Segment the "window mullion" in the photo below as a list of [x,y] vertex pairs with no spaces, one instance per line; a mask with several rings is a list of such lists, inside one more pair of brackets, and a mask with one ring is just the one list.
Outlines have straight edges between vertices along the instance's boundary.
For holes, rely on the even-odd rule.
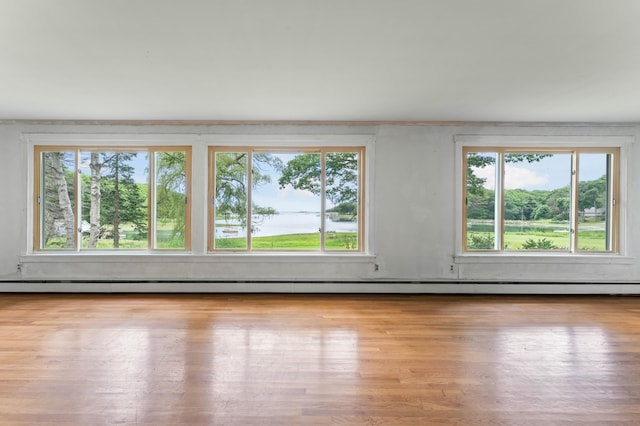
[[320,228],[320,249],[323,253],[326,249],[326,158],[327,152],[323,149],[320,154],[321,156],[321,196],[320,203],[321,201]]
[[156,185],[157,180],[156,171],[156,151],[150,150],[147,154],[149,171],[148,176],[148,189],[147,193],[148,199],[148,207],[147,211],[148,219],[147,221],[148,225],[147,234],[148,232],[148,245],[151,250],[157,249],[156,223],[157,213],[156,196],[157,198]]
[[613,155],[608,152],[606,162],[606,180],[607,182],[605,206],[606,204],[605,231],[605,251],[613,251],[615,246],[614,242],[612,222],[613,213],[617,203],[612,176],[613,162]]
[[76,232],[76,251],[79,252],[82,247],[82,223],[81,219],[82,209],[82,186],[81,175],[79,171],[80,165],[80,148],[76,148],[74,151],[74,175],[75,189],[76,207],[75,222],[74,224]]
[[496,155],[495,180],[495,189],[494,224],[494,232],[495,238],[494,245],[494,249],[502,251],[504,250],[504,179],[505,176],[504,171],[504,152],[497,152]]
[[570,203],[571,207],[570,212],[570,247],[569,249],[570,253],[575,253],[578,245],[578,220],[579,216],[578,211],[578,194],[579,158],[577,151],[573,151],[572,154],[571,177],[571,186]]
[[44,151],[40,151],[37,156],[38,160],[38,171],[39,175],[38,188],[39,193],[36,199],[38,206],[38,217],[37,221],[38,233],[36,244],[37,244],[37,248],[41,250],[45,248],[44,239],[44,207],[45,185],[45,170]]
[[249,149],[247,152],[247,208],[246,213],[247,251],[252,251],[252,204],[253,170],[253,160],[254,150]]

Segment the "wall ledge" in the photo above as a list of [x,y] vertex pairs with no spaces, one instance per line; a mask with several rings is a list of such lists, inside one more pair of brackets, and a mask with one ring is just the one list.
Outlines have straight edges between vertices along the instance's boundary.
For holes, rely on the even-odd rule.
[[31,293],[48,292],[71,293],[256,293],[333,293],[340,294],[353,293],[404,294],[516,294],[593,295],[640,295],[640,283],[636,281],[624,283],[511,283],[488,282],[481,283],[467,282],[353,282],[289,282],[285,281],[263,282],[235,282],[231,281],[209,282],[131,282],[35,282],[6,281],[0,283],[0,292],[14,292]]
[[555,254],[551,255],[543,253],[510,254],[498,253],[493,253],[489,254],[485,253],[471,254],[466,253],[454,256],[454,263],[459,264],[614,264],[627,265],[636,263],[636,258],[630,256],[603,254]]
[[375,263],[376,255],[349,253],[295,253],[289,252],[267,253],[219,253],[203,255],[195,255],[190,253],[124,252],[113,253],[95,252],[69,254],[65,253],[24,255],[20,257],[20,264],[42,264],[53,263],[60,264],[67,263],[71,264],[90,263],[177,263],[181,264],[200,263],[321,263]]

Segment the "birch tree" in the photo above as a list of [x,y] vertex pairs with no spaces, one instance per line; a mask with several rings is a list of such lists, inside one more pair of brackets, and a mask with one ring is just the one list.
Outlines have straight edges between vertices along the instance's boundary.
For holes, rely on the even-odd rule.
[[[75,216],[73,207],[69,193],[69,189],[65,175],[65,169],[63,161],[64,157],[64,152],[50,152],[45,154],[45,190],[48,183],[53,188],[57,196],[57,206],[62,215],[64,222],[66,245],[69,249],[75,247],[77,232],[75,228]],[[47,176],[50,180],[47,183]]]

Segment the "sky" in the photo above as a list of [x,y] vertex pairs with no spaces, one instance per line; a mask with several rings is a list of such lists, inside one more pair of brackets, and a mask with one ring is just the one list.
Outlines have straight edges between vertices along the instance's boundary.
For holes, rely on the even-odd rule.
[[[552,190],[569,185],[571,178],[571,156],[567,154],[557,154],[550,157],[545,158],[537,162],[529,163],[525,162],[517,163],[506,163],[505,168],[505,189],[546,190]],[[580,154],[580,170],[579,181],[596,180],[606,173],[606,154]],[[485,188],[490,189],[495,189],[495,166],[491,165],[486,167],[475,169],[476,176],[486,179]]]
[[[282,189],[279,188],[278,182],[279,174],[275,169],[264,167],[260,171],[271,176],[271,182],[261,184],[252,191],[252,201],[259,206],[264,207],[273,207],[277,212],[297,211],[319,212],[321,208],[320,203],[320,196],[314,194],[309,191],[295,189],[289,185]],[[277,157],[285,164],[296,156],[296,154],[273,154]],[[334,207],[327,199],[327,208]]]
[[[308,191],[295,189],[290,186],[280,189],[278,183],[279,174],[275,169],[262,165],[260,171],[271,176],[271,182],[261,184],[255,188],[252,193],[253,202],[258,205],[264,207],[274,207],[278,212],[297,211],[301,211],[320,212],[320,197]],[[134,179],[136,183],[148,183],[148,158],[147,153],[141,152],[135,157],[131,159],[128,163],[134,167]],[[88,175],[92,174],[89,167],[90,155],[87,151],[81,154],[79,169],[82,174]],[[278,157],[285,163],[295,157],[296,154],[273,154]],[[333,207],[333,204],[327,199],[327,208]]]
[[[538,162],[507,163],[505,167],[505,189],[548,190],[559,188],[570,184],[571,155],[567,154],[557,154],[550,157],[544,158]],[[290,186],[280,189],[278,183],[278,174],[275,169],[263,167],[262,172],[271,176],[271,183],[264,183],[255,188],[252,195],[254,203],[263,207],[267,206],[275,208],[278,212],[293,211],[311,211],[316,212],[320,210],[320,197],[313,194],[309,191],[297,190]],[[606,173],[606,154],[580,154],[580,181],[597,179]],[[135,167],[134,178],[137,183],[147,183],[148,175],[148,162],[146,153],[139,153],[130,163]],[[477,176],[486,179],[484,186],[488,189],[495,189],[495,167],[492,165],[474,170]],[[88,152],[82,154],[79,170],[84,174],[90,175]],[[274,154],[285,163],[297,154]],[[331,202],[327,199],[327,208],[334,207]]]
[[[145,152],[139,152],[128,164],[134,167],[133,177],[135,182],[144,184],[148,184],[148,154]],[[90,152],[82,152],[80,158],[79,170],[81,174],[90,175],[91,171],[89,167],[90,161]]]

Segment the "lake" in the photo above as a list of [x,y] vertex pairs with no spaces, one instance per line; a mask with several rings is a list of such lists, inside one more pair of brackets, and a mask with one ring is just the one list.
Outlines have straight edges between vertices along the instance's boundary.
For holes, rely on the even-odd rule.
[[[254,224],[254,231],[252,236],[256,237],[319,232],[321,216],[319,212],[283,212],[266,218]],[[217,220],[216,225],[215,238],[234,238],[243,236],[244,230],[238,226],[234,226],[234,221]],[[340,222],[331,220],[329,216],[326,221],[327,232],[357,232],[357,222]]]

